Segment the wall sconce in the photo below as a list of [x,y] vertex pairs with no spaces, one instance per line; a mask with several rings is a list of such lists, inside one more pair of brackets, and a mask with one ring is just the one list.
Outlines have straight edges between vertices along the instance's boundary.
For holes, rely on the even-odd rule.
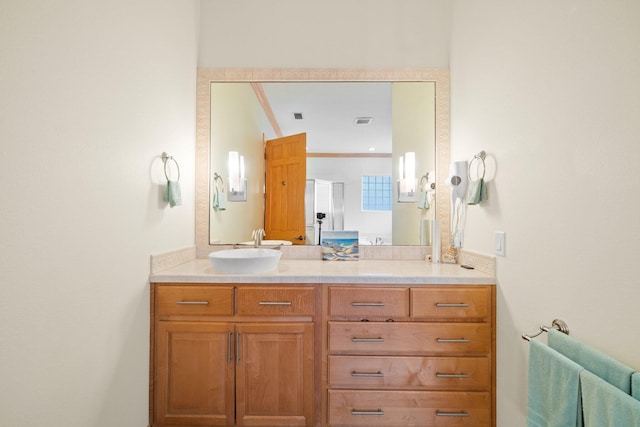
[[416,191],[417,187],[417,182],[415,174],[416,167],[415,162],[415,152],[407,152],[399,158],[399,169],[398,192],[398,202],[417,202],[417,195]]
[[247,185],[247,181],[245,177],[245,173],[244,156],[239,155],[239,153],[235,151],[230,151],[228,157],[228,163],[229,177],[228,182],[229,190],[227,193],[227,200],[231,202],[246,201],[247,197],[246,191]]

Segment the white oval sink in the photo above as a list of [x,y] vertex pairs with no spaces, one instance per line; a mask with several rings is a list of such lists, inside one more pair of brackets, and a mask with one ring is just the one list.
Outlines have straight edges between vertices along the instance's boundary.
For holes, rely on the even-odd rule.
[[[263,246],[276,246],[283,245],[285,246],[292,245],[292,241],[280,240],[262,240],[260,245]],[[255,242],[253,241],[245,241],[247,242],[242,242],[238,245],[254,246]]]
[[223,250],[210,253],[209,258],[213,268],[220,273],[231,274],[247,274],[256,273],[269,270],[276,268],[282,254],[280,250],[263,248],[243,248],[239,249]]

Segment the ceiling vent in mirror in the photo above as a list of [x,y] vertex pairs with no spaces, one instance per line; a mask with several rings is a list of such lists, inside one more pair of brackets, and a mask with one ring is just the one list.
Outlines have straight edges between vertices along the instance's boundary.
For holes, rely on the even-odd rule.
[[294,119],[297,120],[302,120],[303,118],[303,114],[301,113],[293,113]]
[[355,120],[355,124],[358,125],[367,125],[371,123],[373,119],[372,117],[356,117]]

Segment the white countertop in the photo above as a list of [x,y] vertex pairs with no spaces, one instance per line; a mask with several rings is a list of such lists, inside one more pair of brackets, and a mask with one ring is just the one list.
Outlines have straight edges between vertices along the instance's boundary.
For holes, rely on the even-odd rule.
[[406,260],[369,260],[347,261],[297,260],[281,260],[276,269],[260,273],[241,275],[233,275],[218,273],[212,267],[208,259],[197,259],[150,275],[150,282],[162,283],[330,283],[377,284],[477,284],[492,285],[496,282],[494,276],[474,270],[465,269],[456,264],[434,264],[424,261]]

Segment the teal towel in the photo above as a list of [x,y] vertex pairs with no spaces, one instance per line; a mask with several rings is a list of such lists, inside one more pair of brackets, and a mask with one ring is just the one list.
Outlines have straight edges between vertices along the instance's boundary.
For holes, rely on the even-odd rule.
[[468,201],[468,205],[475,205],[488,199],[487,192],[487,188],[483,178],[479,178],[478,180],[470,182],[469,186]]
[[548,345],[585,368],[626,393],[631,395],[631,376],[634,372],[634,369],[591,347],[582,343],[567,335],[554,329],[550,329],[548,336]]
[[225,210],[226,208],[226,199],[225,201],[224,193],[219,191],[216,187],[213,192],[212,205],[213,209],[217,211]]
[[640,402],[587,370],[583,370],[580,375],[584,420],[584,427],[640,427]]
[[164,200],[169,202],[170,207],[172,208],[176,206],[180,206],[182,202],[181,195],[181,191],[180,186],[178,181],[168,180],[164,198]]
[[583,368],[554,350],[535,340],[531,340],[529,346],[528,402],[527,427],[567,427],[582,426],[579,374]]
[[637,372],[632,375],[632,387],[631,385],[632,393],[631,391],[632,396],[636,398],[638,400],[640,400],[640,372]]
[[420,194],[417,206],[418,209],[428,209],[430,208],[430,204],[428,198],[428,194],[425,192],[420,192]]

